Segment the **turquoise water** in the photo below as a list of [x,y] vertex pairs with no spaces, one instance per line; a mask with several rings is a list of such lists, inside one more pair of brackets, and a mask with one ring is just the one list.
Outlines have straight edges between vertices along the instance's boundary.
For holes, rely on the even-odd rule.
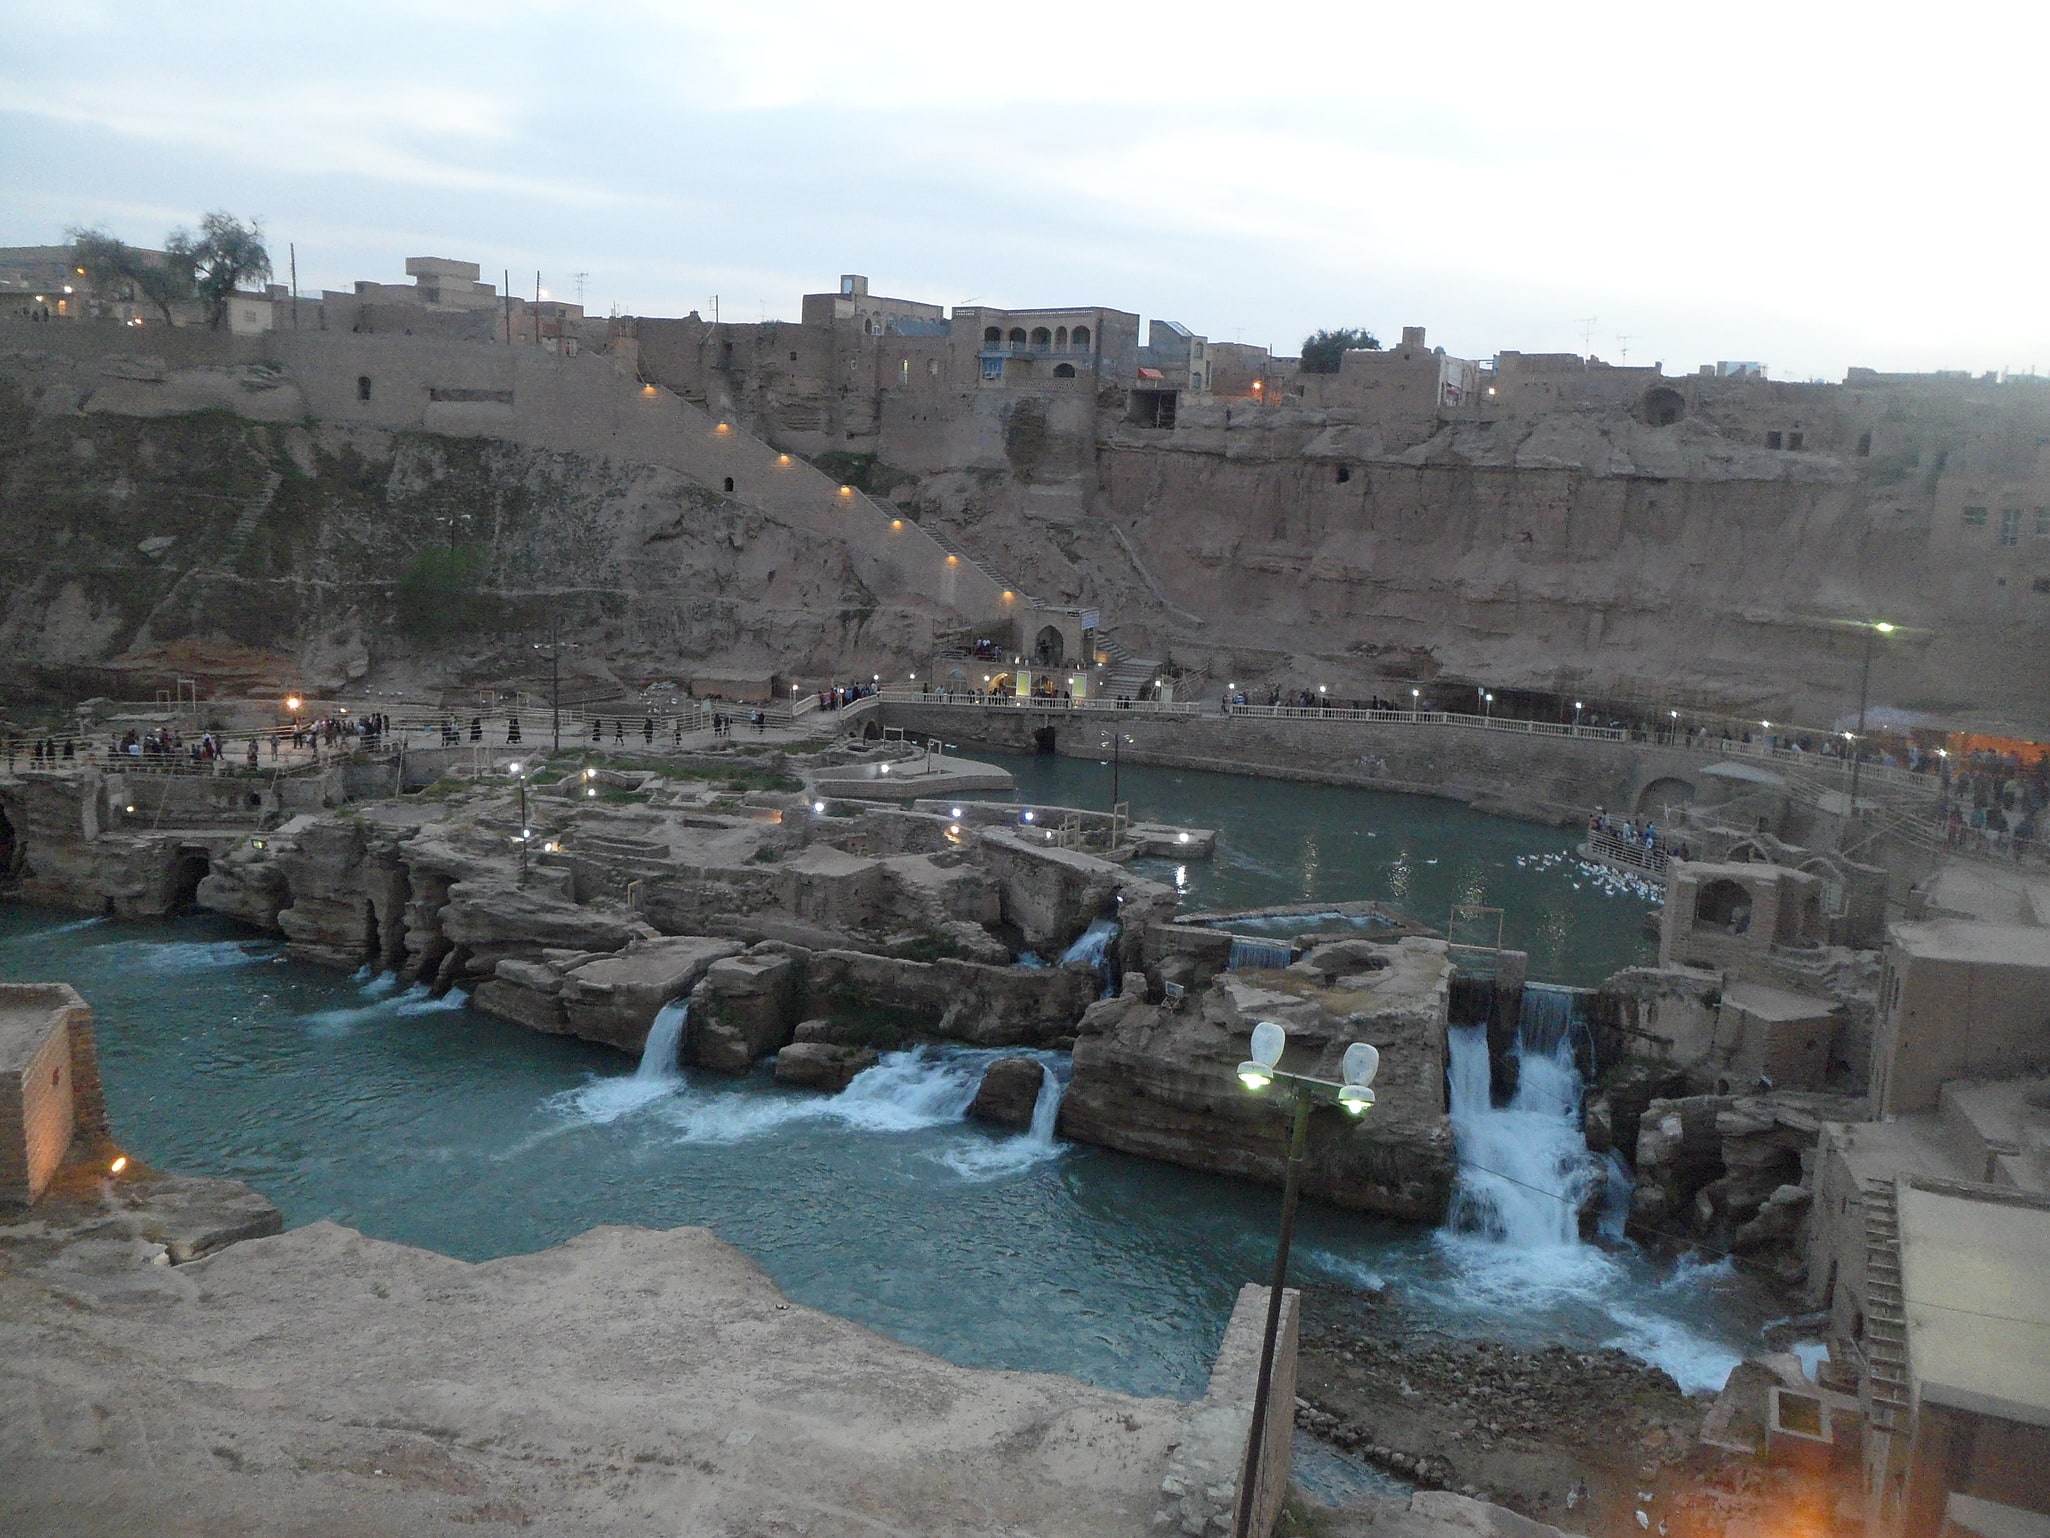
[[[1184,911],[1375,899],[1394,904],[1433,928],[1445,931],[1454,903],[1500,907],[1502,944],[1530,952],[1533,978],[1591,987],[1618,969],[1655,958],[1643,921],[1654,905],[1610,878],[1587,872],[1570,854],[1580,835],[1477,813],[1456,802],[1362,790],[1251,779],[1235,775],[1122,764],[1116,790],[1137,819],[1218,829],[1217,853],[1212,860],[1134,862],[1133,870],[1182,888]],[[1016,777],[1018,800],[1108,810],[1112,803],[1112,766],[1089,759],[987,752],[977,748],[972,756],[1002,765]]]
[[[959,1050],[895,1057],[835,1098],[782,1089],[765,1075],[636,1083],[631,1063],[609,1050],[531,1033],[448,1001],[400,993],[390,979],[350,978],[282,957],[275,945],[210,916],[144,926],[0,907],[0,978],[71,981],[95,1008],[111,1119],[123,1145],[158,1168],[244,1179],[277,1202],[291,1224],[330,1218],[374,1235],[475,1259],[542,1248],[598,1223],[706,1224],[759,1262],[790,1295],[966,1365],[1066,1372],[1116,1389],[1187,1397],[1199,1394],[1238,1286],[1270,1269],[1276,1193],[1098,1150],[985,1131],[961,1115],[985,1055]],[[1482,1237],[1420,1231],[1308,1204],[1298,1233],[1297,1279],[1397,1289],[1424,1324],[1524,1342],[1616,1343],[1663,1364],[1688,1386],[1715,1385],[1755,1336],[1763,1305],[1742,1281],[1714,1268],[1663,1273],[1636,1257],[1580,1245],[1521,1252]]]

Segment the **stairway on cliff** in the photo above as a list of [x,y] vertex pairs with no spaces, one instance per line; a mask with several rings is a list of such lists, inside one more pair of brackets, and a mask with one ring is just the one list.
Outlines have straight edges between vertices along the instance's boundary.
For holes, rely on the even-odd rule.
[[263,486],[248,498],[224,541],[221,564],[224,569],[238,569],[258,528],[268,513],[282,484],[282,475],[274,470],[267,473]]
[[1045,607],[1041,599],[1024,591],[1019,585],[997,575],[986,564],[979,560],[948,533],[931,525],[920,523],[919,527],[946,553],[957,558],[1005,591],[1014,593],[1026,606]]
[[1153,683],[1159,663],[1158,659],[1136,657],[1114,637],[1099,634],[1098,649],[1111,660],[1098,694],[1104,698],[1136,698]]

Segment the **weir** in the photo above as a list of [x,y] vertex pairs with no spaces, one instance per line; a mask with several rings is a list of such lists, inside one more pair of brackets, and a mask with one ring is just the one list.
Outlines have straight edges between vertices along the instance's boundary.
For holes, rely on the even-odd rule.
[[1098,918],[1091,921],[1083,933],[1067,949],[1059,959],[1062,966],[1078,962],[1088,964],[1102,980],[1104,996],[1109,996],[1116,986],[1116,977],[1110,948],[1121,930],[1116,920]]

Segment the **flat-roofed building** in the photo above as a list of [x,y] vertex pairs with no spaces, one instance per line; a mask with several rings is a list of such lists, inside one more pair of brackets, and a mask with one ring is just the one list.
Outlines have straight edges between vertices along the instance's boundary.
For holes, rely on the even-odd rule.
[[1869,1089],[1872,1114],[1879,1117],[1934,1108],[1944,1081],[2022,1071],[2050,1060],[2050,929],[2033,925],[1979,923],[1956,918],[1894,924],[1889,933],[1880,985]]

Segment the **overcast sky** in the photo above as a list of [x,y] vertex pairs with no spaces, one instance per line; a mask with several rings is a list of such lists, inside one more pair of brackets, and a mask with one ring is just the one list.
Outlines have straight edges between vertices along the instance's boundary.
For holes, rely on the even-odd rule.
[[2043,88],[2050,5],[2003,3],[1495,0],[1424,6],[1043,0],[1021,5],[665,0],[336,2],[233,11],[175,0],[65,0],[17,16],[0,42],[0,244],[44,244],[87,222],[148,245],[212,207],[262,219],[281,278],[294,241],[302,290],[401,276],[406,255],[458,256],[573,300],[579,271],[592,312],[707,313],[716,292],[725,319],[797,318],[799,295],[862,271],[877,292],[947,303],[1111,305],[1293,353],[1309,329],[1360,323],[1387,340],[1414,323],[1457,355],[1570,349],[1684,372],[1710,359],[1762,359],[1777,378],[1840,377],[1845,367],[2050,370],[2050,116]]

